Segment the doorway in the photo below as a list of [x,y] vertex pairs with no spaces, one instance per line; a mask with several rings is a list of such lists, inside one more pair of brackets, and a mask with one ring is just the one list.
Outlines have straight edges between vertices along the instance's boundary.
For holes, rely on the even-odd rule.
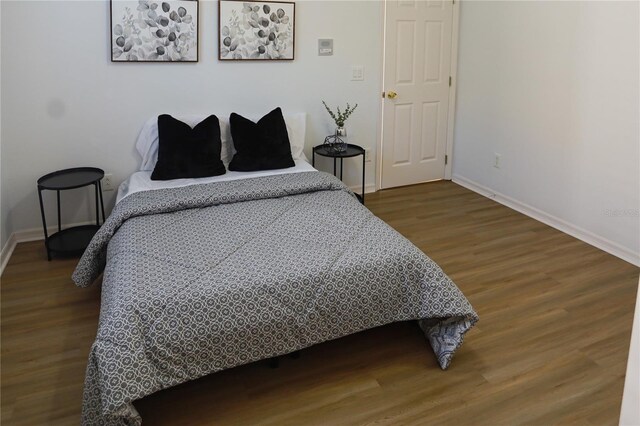
[[454,73],[456,62],[454,54],[457,46],[457,5],[451,0],[387,0],[385,4],[385,26],[383,82],[383,110],[380,173],[380,189],[444,179],[450,176],[450,157],[453,125]]

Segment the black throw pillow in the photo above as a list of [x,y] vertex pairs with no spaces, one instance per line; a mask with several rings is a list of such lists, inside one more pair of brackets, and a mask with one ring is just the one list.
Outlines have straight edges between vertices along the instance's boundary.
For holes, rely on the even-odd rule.
[[236,152],[229,166],[229,170],[236,171],[254,171],[287,168],[295,166],[291,153],[291,149],[285,121],[280,108],[276,108],[255,123],[235,113],[231,114],[230,121],[231,134]]
[[159,145],[157,162],[151,176],[151,180],[166,180],[184,178],[198,178],[225,174],[226,170],[220,158],[221,154],[221,141],[219,121],[215,115],[211,115],[197,125],[192,129],[189,125],[166,114],[158,116]]

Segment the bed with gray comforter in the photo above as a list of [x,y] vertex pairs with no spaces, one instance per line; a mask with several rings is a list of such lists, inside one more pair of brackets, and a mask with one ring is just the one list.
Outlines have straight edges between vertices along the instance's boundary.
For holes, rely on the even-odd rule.
[[141,424],[141,419],[131,402],[152,393],[221,370],[262,359],[289,353],[318,343],[393,322],[417,319],[443,370],[447,368],[464,335],[479,319],[466,298],[440,268],[414,245],[367,210],[339,180],[324,172],[306,172],[135,193],[121,201],[91,242],[72,276],[77,286],[89,286],[103,273],[99,329],[88,360],[83,405],[83,424]]

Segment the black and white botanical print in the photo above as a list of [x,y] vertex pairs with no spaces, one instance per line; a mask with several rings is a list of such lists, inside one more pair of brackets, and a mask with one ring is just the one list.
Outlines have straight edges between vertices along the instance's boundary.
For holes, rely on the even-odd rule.
[[221,0],[219,14],[219,60],[290,60],[294,59],[295,2],[264,2]]
[[179,61],[198,62],[198,1],[192,0],[169,0],[165,1],[143,0],[111,0],[111,31],[112,61],[146,61],[175,62]]

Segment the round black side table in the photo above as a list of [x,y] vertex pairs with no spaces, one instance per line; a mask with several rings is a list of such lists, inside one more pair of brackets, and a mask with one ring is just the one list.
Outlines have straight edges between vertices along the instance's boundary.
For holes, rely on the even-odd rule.
[[312,166],[315,166],[315,154],[326,157],[333,158],[333,174],[337,177],[337,172],[336,163],[337,159],[340,159],[340,178],[342,181],[343,173],[343,162],[344,158],[355,157],[362,154],[362,190],[361,194],[355,194],[363,205],[364,204],[365,188],[365,149],[359,146],[351,144],[347,144],[347,149],[342,152],[336,152],[326,144],[314,146],[312,156]]
[[[52,259],[52,253],[56,253],[68,255],[81,255],[100,226],[100,212],[101,210],[103,223],[105,218],[101,184],[101,180],[104,176],[104,171],[98,168],[88,167],[82,167],[62,170],[47,174],[38,179],[37,183],[41,214],[45,237],[48,261]],[[96,225],[85,225],[62,229],[61,222],[60,191],[83,187],[94,184],[95,190],[96,216]],[[55,190],[57,194],[57,210],[58,232],[48,235],[42,196],[42,190]]]

